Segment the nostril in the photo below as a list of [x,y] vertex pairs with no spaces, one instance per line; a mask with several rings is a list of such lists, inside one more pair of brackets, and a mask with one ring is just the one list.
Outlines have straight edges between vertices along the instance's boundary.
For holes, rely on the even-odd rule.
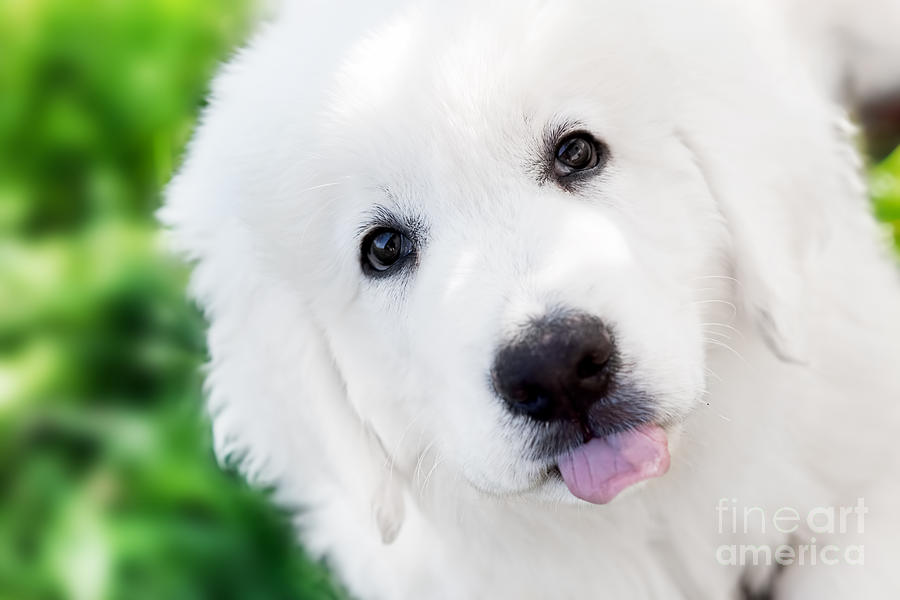
[[531,382],[517,382],[513,385],[497,386],[495,378],[495,387],[505,399],[510,408],[517,413],[527,415],[539,419],[548,418],[553,411],[553,393],[539,384]]
[[550,393],[538,385],[524,384],[511,391],[507,396],[509,403],[516,411],[536,417],[541,416],[550,411],[552,403],[550,397]]
[[609,358],[607,355],[601,355],[595,352],[588,352],[579,360],[576,366],[576,374],[579,379],[588,379],[597,375],[603,370],[607,363]]

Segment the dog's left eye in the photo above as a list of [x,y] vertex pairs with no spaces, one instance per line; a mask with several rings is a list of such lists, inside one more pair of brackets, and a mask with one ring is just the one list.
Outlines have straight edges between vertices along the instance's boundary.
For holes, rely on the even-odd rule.
[[368,234],[363,241],[362,248],[363,266],[378,272],[387,271],[412,253],[414,248],[412,241],[404,234],[393,229],[379,228]]
[[563,177],[592,169],[600,163],[604,150],[603,146],[589,134],[581,132],[569,135],[558,144],[555,152],[554,173],[559,177]]

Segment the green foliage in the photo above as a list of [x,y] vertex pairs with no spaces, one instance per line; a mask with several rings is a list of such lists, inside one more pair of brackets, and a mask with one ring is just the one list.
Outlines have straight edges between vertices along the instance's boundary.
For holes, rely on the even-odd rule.
[[99,0],[4,0],[0,5],[0,78],[3,99],[0,105],[0,176],[4,226],[27,231],[66,230],[107,214],[146,217],[155,200],[155,191],[168,177],[177,154],[189,135],[196,109],[212,68],[241,37],[250,10],[246,0],[141,1]]
[[880,164],[875,166],[871,171],[870,184],[874,201],[876,215],[881,220],[892,225],[895,244],[900,250],[900,148],[897,148],[891,155]]
[[252,15],[248,0],[0,0],[0,533],[0,600],[117,599],[339,598],[324,568],[307,560],[296,546],[288,517],[270,506],[264,495],[216,465],[200,400],[200,370],[204,355],[202,318],[184,299],[185,270],[163,254],[152,213],[191,130],[214,67],[242,39]]

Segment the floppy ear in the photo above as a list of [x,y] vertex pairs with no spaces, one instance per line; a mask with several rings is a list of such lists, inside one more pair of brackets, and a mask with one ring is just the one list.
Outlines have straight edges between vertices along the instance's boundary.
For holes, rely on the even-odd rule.
[[[297,519],[341,505],[344,514],[357,514],[363,523],[373,519],[382,540],[389,544],[397,535],[404,518],[403,481],[391,471],[382,443],[357,413],[346,394],[346,387],[322,330],[296,286],[289,285],[266,244],[269,232],[259,230],[258,221],[273,213],[272,205],[287,199],[307,211],[303,199],[290,194],[307,176],[303,166],[315,151],[316,121],[335,70],[354,40],[406,0],[361,4],[348,13],[343,3],[318,1],[284,4],[279,19],[263,27],[260,33],[214,80],[210,104],[191,143],[184,166],[169,187],[159,218],[169,228],[176,250],[195,264],[189,287],[210,321],[208,340],[210,359],[206,388],[217,454],[222,461],[234,462],[251,482],[273,488],[278,502],[302,510]],[[304,525],[312,527],[317,520],[310,517]],[[270,229],[284,223],[266,223]],[[290,231],[297,238],[304,232]]]
[[[728,234],[730,247],[728,251],[729,267],[737,283],[735,291],[739,305],[773,353],[783,361],[801,364],[807,363],[809,353],[807,332],[804,322],[805,275],[822,239],[828,236],[827,224],[818,218],[820,211],[810,208],[804,197],[817,195],[816,189],[804,190],[802,185],[781,176],[784,167],[763,148],[749,149],[737,140],[728,140],[735,144],[734,148],[722,147],[721,143],[714,149],[682,131],[676,135],[691,154],[721,215]],[[758,142],[746,141],[750,145]]]
[[[315,526],[315,510],[347,504],[363,523],[374,520],[381,539],[388,544],[396,538],[404,518],[403,480],[391,470],[382,444],[352,406],[330,348],[297,289],[284,281],[269,252],[260,250],[262,236],[246,215],[265,210],[284,184],[284,166],[285,140],[299,129],[267,116],[262,82],[245,81],[245,72],[260,73],[266,65],[249,66],[246,60],[229,68],[216,84],[217,96],[192,142],[184,167],[167,189],[166,203],[157,216],[168,228],[175,249],[194,265],[189,289],[209,319],[208,344],[210,360],[205,384],[217,455],[224,462],[234,463],[253,484],[273,488],[277,502],[303,511],[297,515],[302,528]],[[274,102],[290,94],[282,90],[271,93]],[[292,137],[293,147],[304,148],[302,141]]]
[[[730,235],[734,276],[740,284],[738,291],[745,309],[767,345],[781,361],[803,364],[807,361],[808,351],[806,335],[802,323],[801,299],[804,294],[801,261],[790,246],[791,232],[783,221],[776,218],[761,218],[759,213],[748,215],[738,202],[722,202],[720,206]],[[726,188],[719,192],[720,199],[730,193]],[[743,202],[743,206],[753,206],[748,198]]]
[[[299,485],[309,487],[318,479],[327,485],[339,484],[345,492],[356,498],[357,508],[373,520],[383,544],[391,544],[398,536],[405,517],[404,489],[405,481],[400,473],[393,469],[390,457],[383,443],[372,427],[357,414],[346,395],[346,387],[322,333],[315,324],[308,324],[307,336],[302,343],[302,362],[293,366],[297,378],[288,378],[292,386],[305,385],[305,397],[296,396],[285,401],[294,403],[289,425],[307,431],[307,448],[302,450],[324,462],[309,470],[307,481],[301,481]],[[281,373],[271,372],[269,377],[280,377]],[[298,464],[295,456],[292,464]]]
[[208,345],[210,357],[205,385],[217,454],[222,462],[235,464],[246,478],[256,485],[274,488],[279,503],[306,509],[309,504],[323,504],[323,492],[356,504],[358,514],[373,518],[382,540],[388,544],[396,538],[404,517],[403,480],[391,470],[383,444],[350,405],[342,378],[323,335],[301,299],[266,264],[243,220],[228,212],[230,194],[229,173],[203,169],[207,148],[201,135],[184,170],[169,188],[167,203],[158,216],[169,228],[175,247],[195,264],[189,288],[209,319]]

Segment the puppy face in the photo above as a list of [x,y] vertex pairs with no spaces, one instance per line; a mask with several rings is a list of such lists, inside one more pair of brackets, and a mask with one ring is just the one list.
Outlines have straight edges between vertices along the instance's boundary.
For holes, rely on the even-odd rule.
[[[340,479],[366,502],[382,493],[379,474],[387,464],[409,476],[421,492],[433,474],[490,494],[606,502],[635,483],[666,471],[669,458],[667,440],[704,400],[710,349],[726,344],[731,317],[750,336],[749,324],[783,360],[803,359],[805,341],[803,271],[828,224],[824,215],[842,215],[855,178],[845,144],[834,139],[835,110],[771,36],[755,37],[746,26],[756,10],[696,0],[682,2],[571,0],[481,4],[424,2],[362,41],[341,8],[320,3],[333,22],[322,26],[301,5],[261,35],[216,81],[211,105],[161,214],[184,251],[198,262],[191,284],[212,320],[210,398],[219,455],[242,455],[248,476],[268,483]],[[816,157],[800,169],[795,157]]]
[[[716,302],[728,300],[722,258],[727,244],[723,219],[691,152],[680,138],[676,77],[653,61],[653,47],[619,35],[596,15],[573,25],[568,5],[523,7],[522,15],[413,13],[358,47],[344,65],[316,135],[317,143],[303,189],[286,198],[280,241],[292,264],[285,273],[302,292],[327,342],[353,408],[371,425],[394,461],[412,473],[426,464],[455,474],[487,493],[569,497],[556,471],[561,456],[592,441],[647,427],[672,432],[703,399],[705,342]],[[639,19],[621,7],[618,19]]]

